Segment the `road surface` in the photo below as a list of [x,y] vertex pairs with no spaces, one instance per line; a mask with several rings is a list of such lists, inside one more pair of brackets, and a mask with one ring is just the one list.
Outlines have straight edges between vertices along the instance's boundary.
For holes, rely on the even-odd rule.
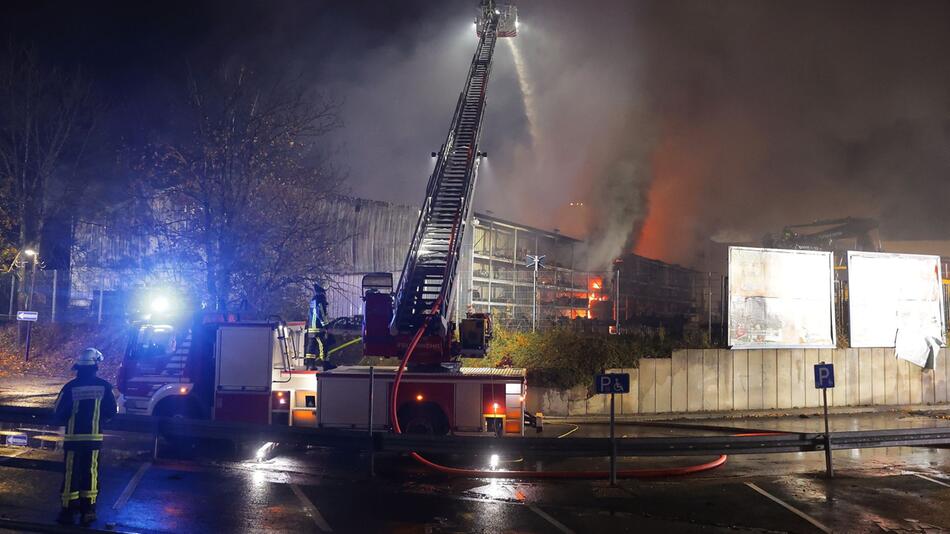
[[[403,456],[379,456],[376,478],[369,478],[365,458],[326,450],[279,450],[275,458],[262,463],[230,459],[223,452],[207,446],[200,458],[151,460],[151,443],[145,436],[109,435],[102,462],[99,528],[128,532],[394,532],[443,533],[470,532],[794,532],[938,532],[950,530],[950,450],[900,448],[835,452],[836,479],[824,479],[822,453],[735,456],[719,469],[687,477],[623,481],[614,489],[603,481],[525,481],[451,478],[428,472]],[[34,448],[0,447],[0,529],[19,531],[49,527],[58,505],[59,473],[43,469],[48,464],[30,464],[30,459],[59,460],[62,453]],[[837,416],[835,428],[948,424],[938,417],[901,414],[876,414],[868,416]],[[705,431],[622,425],[618,435],[681,435],[710,434]],[[809,430],[817,421],[797,418],[755,419],[757,427]],[[704,459],[693,458],[626,459],[620,467],[684,465]],[[605,435],[605,425],[583,425],[563,438],[567,447],[572,437]],[[567,461],[544,468],[590,468],[607,466],[603,459]],[[549,425],[545,435],[568,434],[573,425]],[[517,458],[503,458],[503,467],[518,468]]]

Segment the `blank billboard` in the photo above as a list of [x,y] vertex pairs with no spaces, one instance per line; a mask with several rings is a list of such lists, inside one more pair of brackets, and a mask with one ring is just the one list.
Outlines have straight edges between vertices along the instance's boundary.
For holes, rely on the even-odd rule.
[[939,256],[879,253],[848,251],[848,268],[850,303],[850,341],[852,347],[894,347],[898,329],[916,335],[937,338],[941,344],[946,344]]
[[771,249],[740,247],[729,247],[729,345],[735,348],[831,348],[835,346],[835,332],[833,282],[833,261],[831,252]]

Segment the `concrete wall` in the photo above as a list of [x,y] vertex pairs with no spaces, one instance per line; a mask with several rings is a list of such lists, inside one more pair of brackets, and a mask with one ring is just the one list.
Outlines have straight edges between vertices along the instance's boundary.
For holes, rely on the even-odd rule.
[[[813,366],[820,361],[835,364],[836,387],[828,392],[829,406],[912,405],[946,404],[950,398],[950,368],[947,364],[948,350],[942,348],[935,360],[934,369],[923,369],[895,357],[893,348],[862,349],[772,349],[754,350],[692,349],[676,351],[671,358],[640,359],[638,369],[617,369],[611,371],[630,373],[631,391],[616,398],[616,413],[626,415],[745,410],[781,409],[816,407],[821,406],[821,391],[814,389]],[[552,416],[577,415],[601,415],[609,413],[609,395],[597,395],[588,398],[588,388],[580,386],[567,391],[529,389],[528,408]]]

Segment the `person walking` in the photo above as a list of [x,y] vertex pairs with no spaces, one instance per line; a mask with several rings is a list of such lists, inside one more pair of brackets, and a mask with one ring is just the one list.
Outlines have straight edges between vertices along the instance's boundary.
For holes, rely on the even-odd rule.
[[98,459],[103,440],[100,425],[116,416],[117,408],[112,385],[107,381],[97,376],[99,362],[103,360],[101,352],[94,348],[87,348],[80,353],[73,367],[77,374],[75,378],[64,385],[58,397],[55,408],[56,421],[65,427],[64,443],[65,459],[64,476],[61,495],[62,507],[57,519],[59,524],[72,524],[78,512],[81,526],[88,526],[96,520],[96,503],[98,492]]

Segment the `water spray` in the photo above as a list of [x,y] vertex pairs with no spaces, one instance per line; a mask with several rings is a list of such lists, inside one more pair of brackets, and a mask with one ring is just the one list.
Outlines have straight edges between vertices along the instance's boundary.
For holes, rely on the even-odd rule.
[[536,147],[539,137],[537,111],[535,103],[535,93],[534,88],[528,77],[523,55],[518,45],[514,39],[505,39],[512,53],[518,80],[519,86],[521,92],[530,134],[532,147]]

